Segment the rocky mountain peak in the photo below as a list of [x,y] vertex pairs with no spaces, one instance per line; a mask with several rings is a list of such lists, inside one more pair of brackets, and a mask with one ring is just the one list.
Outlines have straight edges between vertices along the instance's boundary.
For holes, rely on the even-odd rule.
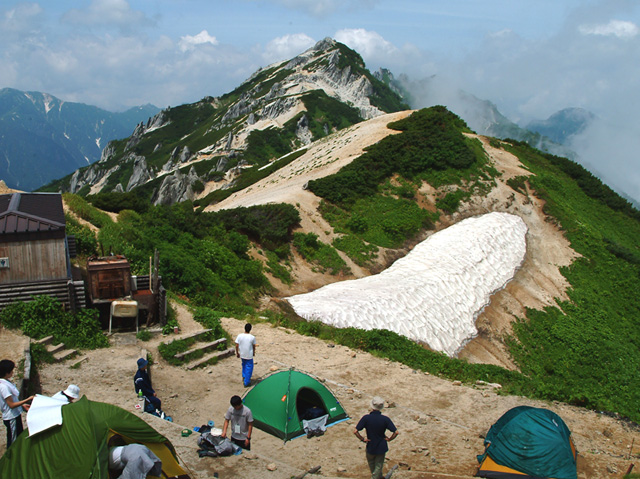
[[83,169],[60,182],[59,190],[77,192],[90,186],[92,191],[127,191],[152,183],[150,198],[156,205],[194,198],[192,184],[216,182],[215,189],[231,187],[243,174],[234,175],[231,182],[217,183],[226,172],[243,164],[241,172],[253,166],[261,167],[289,153],[342,128],[389,112],[408,109],[399,95],[367,70],[359,54],[331,38],[325,38],[292,59],[259,69],[235,90],[218,98],[206,97],[197,103],[167,108],[143,123],[138,124],[129,138],[112,142],[104,150],[100,162]]

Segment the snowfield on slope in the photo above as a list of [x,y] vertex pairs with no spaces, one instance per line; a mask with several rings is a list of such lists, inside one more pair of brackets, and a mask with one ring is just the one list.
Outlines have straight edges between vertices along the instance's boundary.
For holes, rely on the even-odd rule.
[[386,329],[427,344],[432,349],[452,356],[477,334],[475,319],[489,303],[491,295],[505,286],[513,277],[525,259],[527,226],[519,216],[506,213],[494,212],[480,216],[466,219],[434,234],[416,246],[409,254],[395,262],[391,267],[377,275],[329,284],[309,293],[292,296],[287,299],[298,315],[308,320],[317,320],[340,328],[353,327],[367,330]]

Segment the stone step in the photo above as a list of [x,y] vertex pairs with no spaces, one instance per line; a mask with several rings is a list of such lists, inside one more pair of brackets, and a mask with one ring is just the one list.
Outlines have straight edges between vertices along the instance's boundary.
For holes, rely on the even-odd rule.
[[64,343],[60,343],[56,345],[53,345],[49,344],[46,348],[49,353],[54,355],[59,351],[65,348],[65,347]]
[[194,333],[188,335],[176,337],[178,338],[175,339],[182,340],[196,339],[201,336],[206,334],[212,331],[211,329],[203,329],[205,330],[198,331]]
[[51,343],[53,339],[53,336],[49,335],[51,336],[47,336],[39,340],[35,341],[38,344],[47,345]]
[[52,355],[57,362],[60,362],[69,358],[77,354],[77,350],[73,349],[62,349],[64,350],[59,351]]
[[214,360],[219,360],[231,356],[235,354],[235,347],[233,348],[229,348],[223,351],[215,351],[187,365],[187,369],[194,369],[198,367],[206,364]]
[[181,359],[195,352],[202,351],[208,351],[215,348],[220,344],[226,343],[226,338],[221,338],[212,342],[206,343],[195,347],[184,352],[175,354],[175,359]]

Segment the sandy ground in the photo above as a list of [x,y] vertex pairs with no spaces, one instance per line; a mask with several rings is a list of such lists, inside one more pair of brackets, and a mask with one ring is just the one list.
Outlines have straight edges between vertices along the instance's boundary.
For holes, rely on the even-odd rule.
[[[113,334],[111,347],[86,353],[80,367],[72,370],[75,360],[43,367],[41,373],[43,394],[53,394],[70,383],[76,383],[89,399],[113,403],[135,413],[136,400],[132,380],[141,351],[146,349],[154,359],[152,377],[165,411],[174,418],[173,424],[142,413],[150,424],[169,438],[175,446],[180,459],[195,479],[209,478],[217,471],[221,478],[261,478],[288,479],[319,464],[322,477],[365,478],[368,474],[362,444],[351,434],[357,419],[366,413],[371,396],[380,395],[393,406],[385,409],[401,433],[391,444],[385,469],[397,464],[401,465],[393,477],[403,478],[473,477],[477,467],[476,455],[483,452],[483,434],[506,410],[518,405],[545,407],[557,412],[569,425],[579,452],[578,477],[585,479],[620,477],[630,464],[639,461],[640,432],[619,421],[587,410],[556,403],[545,403],[518,397],[500,396],[493,387],[486,385],[462,385],[413,370],[403,365],[309,337],[300,336],[290,330],[259,322],[253,326],[258,343],[254,378],[258,379],[277,369],[294,366],[323,380],[341,402],[352,419],[329,427],[324,437],[301,437],[286,443],[259,430],[254,431],[252,451],[225,458],[197,457],[197,433],[184,439],[180,431],[185,427],[192,428],[212,420],[221,428],[230,396],[246,394],[240,375],[240,361],[232,356],[215,365],[192,371],[166,364],[157,353],[157,343],[175,338],[158,335],[148,342],[137,342],[134,331]],[[181,336],[201,329],[184,306],[178,306]],[[234,319],[223,319],[223,326],[233,337],[242,331],[244,322]],[[4,357],[18,352],[2,340],[0,354]],[[4,449],[4,434],[0,434],[0,450]],[[9,335],[3,330],[0,339]]]

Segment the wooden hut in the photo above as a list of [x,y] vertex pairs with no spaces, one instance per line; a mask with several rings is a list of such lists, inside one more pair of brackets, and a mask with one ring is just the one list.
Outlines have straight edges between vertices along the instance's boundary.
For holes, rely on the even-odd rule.
[[41,294],[56,296],[67,306],[74,309],[76,305],[73,297],[80,294],[84,303],[84,286],[82,281],[77,286],[72,279],[69,250],[69,243],[66,233],[66,225],[61,195],[56,193],[13,193],[0,195],[0,308],[9,302],[30,300],[34,296]]

